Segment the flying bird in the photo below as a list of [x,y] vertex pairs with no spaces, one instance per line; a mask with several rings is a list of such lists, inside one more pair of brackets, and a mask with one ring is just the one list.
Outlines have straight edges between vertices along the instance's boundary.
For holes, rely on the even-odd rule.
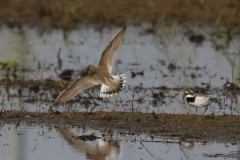
[[103,52],[98,67],[94,67],[92,66],[90,67],[88,75],[84,77],[77,80],[68,86],[56,99],[53,105],[64,103],[69,100],[71,99],[81,92],[89,88],[97,85],[101,85],[100,96],[104,98],[108,97],[120,92],[122,88],[124,88],[125,84],[124,84],[126,77],[124,77],[124,74],[118,75],[111,75],[111,72],[115,56],[116,56],[117,51],[123,40],[124,34],[126,30],[126,26],[120,30],[113,38],[109,43]]

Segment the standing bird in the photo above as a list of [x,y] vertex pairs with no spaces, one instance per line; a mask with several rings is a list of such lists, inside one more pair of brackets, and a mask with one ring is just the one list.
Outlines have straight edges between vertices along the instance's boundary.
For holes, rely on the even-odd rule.
[[71,84],[58,96],[53,105],[64,103],[67,101],[71,99],[81,92],[88,88],[101,84],[100,97],[107,98],[105,97],[113,96],[111,95],[115,93],[115,94],[120,92],[123,87],[124,89],[124,82],[127,82],[122,79],[125,79],[124,74],[122,75],[118,75],[112,76],[111,73],[112,68],[114,59],[116,55],[118,49],[121,44],[126,30],[126,26],[120,30],[113,38],[109,43],[103,52],[98,67],[90,67],[90,69],[88,75],[84,77],[77,80]]
[[184,95],[186,98],[186,100],[190,106],[196,107],[196,114],[197,112],[197,108],[201,108],[206,107],[206,110],[200,115],[203,115],[206,111],[207,110],[209,105],[213,102],[217,103],[219,102],[218,99],[210,97],[204,94],[196,93],[193,91],[186,91],[184,94]]

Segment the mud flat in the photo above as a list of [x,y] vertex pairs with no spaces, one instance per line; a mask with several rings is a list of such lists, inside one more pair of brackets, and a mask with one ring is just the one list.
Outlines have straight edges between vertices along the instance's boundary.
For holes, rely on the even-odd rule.
[[184,115],[162,114],[148,113],[144,113],[114,112],[98,112],[88,113],[84,112],[72,113],[65,113],[56,112],[51,114],[49,113],[35,113],[14,111],[12,112],[1,112],[1,120],[2,124],[7,123],[14,124],[18,124],[21,122],[28,124],[47,124],[48,127],[60,128],[64,126],[68,126],[75,127],[85,126],[89,127],[93,129],[98,129],[109,131],[116,131],[122,134],[140,134],[157,135],[173,137],[178,137],[183,140],[190,139],[192,140],[201,139],[201,141],[211,141],[215,140],[220,141],[234,141],[240,139],[239,131],[240,133],[240,125],[239,116],[212,116],[208,115],[206,116]]

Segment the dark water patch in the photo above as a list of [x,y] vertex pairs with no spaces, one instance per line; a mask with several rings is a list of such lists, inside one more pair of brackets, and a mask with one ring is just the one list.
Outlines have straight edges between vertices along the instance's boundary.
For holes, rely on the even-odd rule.
[[32,92],[38,93],[40,91],[40,87],[37,85],[35,86],[33,86],[29,87],[29,91],[34,91]]
[[205,39],[206,38],[202,35],[191,35],[189,38],[189,39],[192,43],[201,44],[202,44]]
[[71,81],[72,77],[72,75],[74,71],[72,70],[66,69],[68,70],[64,70],[60,75],[59,73],[59,76],[62,80]]
[[102,137],[98,137],[94,135],[83,135],[81,136],[73,136],[73,138],[82,140],[83,141],[93,141],[94,140],[99,139]]
[[131,72],[131,78],[135,78],[137,75],[142,76],[144,76],[144,71],[140,71],[142,72]]
[[235,151],[225,154],[218,153],[214,154],[204,154],[204,157],[215,158],[222,158],[226,159],[227,158],[236,158],[236,159],[240,158],[240,152],[238,151]]

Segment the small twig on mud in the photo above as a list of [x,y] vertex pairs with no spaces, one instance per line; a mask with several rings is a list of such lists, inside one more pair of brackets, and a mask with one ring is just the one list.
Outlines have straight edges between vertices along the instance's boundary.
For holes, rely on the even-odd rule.
[[100,122],[100,119],[101,121],[103,117],[104,118],[107,114],[105,114],[99,118],[97,123],[96,124],[97,126]]
[[[13,115],[15,112],[15,110],[12,110],[11,114],[7,117],[12,116],[14,116],[16,120],[17,119],[18,120],[18,118],[15,117],[17,116]],[[16,111],[19,112],[21,111]],[[3,116],[2,115],[2,117],[3,117]]]
[[169,124],[168,122],[167,124],[160,126],[150,131],[148,135],[139,143],[141,143],[152,133],[156,131],[160,128],[165,126]]
[[132,125],[129,126],[131,126],[135,129],[138,129]]
[[57,125],[61,125],[65,120],[63,120],[63,121],[57,124]]
[[40,117],[39,120],[40,120],[44,123],[45,123],[47,122],[42,119]]
[[166,124],[166,120],[165,122],[162,118],[161,121],[165,124]]
[[48,115],[42,120],[46,120],[45,119],[47,120],[50,113],[46,114]]
[[70,114],[66,113],[69,118],[72,119],[69,115]]
[[18,119],[14,114],[15,119],[17,119],[18,121]]
[[99,120],[100,120],[106,116],[108,114],[103,114],[105,115],[101,116]]
[[124,115],[123,118],[117,123],[120,124],[121,124],[125,117]]
[[87,114],[83,114],[83,115],[85,119],[90,119],[85,115]]
[[170,118],[170,116],[169,115],[165,113],[166,116]]
[[26,112],[20,111],[12,109],[12,111],[11,109],[12,113],[17,112],[24,113],[28,113]]

